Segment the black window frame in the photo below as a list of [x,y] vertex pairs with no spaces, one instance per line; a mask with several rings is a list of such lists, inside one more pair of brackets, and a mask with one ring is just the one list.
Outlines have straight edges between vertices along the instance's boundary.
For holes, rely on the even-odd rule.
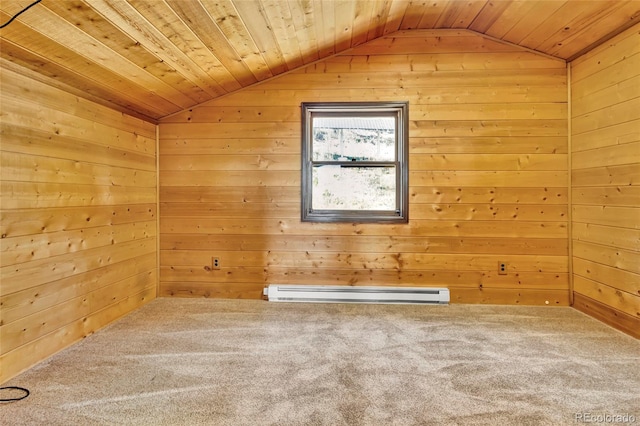
[[[337,222],[358,223],[362,222],[385,223],[408,223],[409,219],[408,215],[409,207],[408,199],[409,191],[408,172],[409,160],[409,102],[400,101],[396,102],[301,102],[302,130],[302,139],[301,214],[301,221],[306,222]],[[364,116],[387,116],[391,115],[395,117],[395,161],[360,161],[356,162],[340,161],[316,161],[312,160],[313,150],[313,118],[318,117],[361,117]],[[339,165],[343,167],[390,167],[391,162],[396,169],[396,208],[392,210],[313,210],[312,205],[312,184],[313,168],[322,165]]]

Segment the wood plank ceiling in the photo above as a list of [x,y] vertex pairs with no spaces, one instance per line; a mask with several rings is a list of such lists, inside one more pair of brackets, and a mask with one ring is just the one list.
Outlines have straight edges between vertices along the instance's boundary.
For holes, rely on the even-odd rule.
[[[53,78],[58,87],[122,111],[153,121],[397,31],[416,29],[466,29],[563,59],[569,60],[639,21],[640,1],[564,0],[250,0],[41,0],[0,31],[0,67],[25,66],[35,78]],[[0,22],[5,23],[22,10],[32,4],[32,0],[3,0],[0,4]]]

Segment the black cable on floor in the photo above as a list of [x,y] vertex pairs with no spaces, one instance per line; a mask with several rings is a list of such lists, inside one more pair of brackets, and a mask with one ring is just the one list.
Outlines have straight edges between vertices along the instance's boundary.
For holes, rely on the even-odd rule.
[[18,397],[12,398],[0,398],[0,402],[10,402],[19,401],[23,399],[24,399],[30,395],[30,391],[28,389],[20,387],[14,386],[10,386],[6,387],[0,387],[0,391],[9,390],[17,390],[25,393],[24,394]]

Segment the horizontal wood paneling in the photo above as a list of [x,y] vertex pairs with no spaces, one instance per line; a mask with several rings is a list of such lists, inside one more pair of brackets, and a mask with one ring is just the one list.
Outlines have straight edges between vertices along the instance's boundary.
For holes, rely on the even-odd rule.
[[37,236],[29,235],[12,238],[6,238],[3,242],[3,249],[0,253],[0,264],[7,266],[69,253],[74,253],[78,251],[111,245],[128,241],[138,240],[156,236],[156,221],[148,221],[87,228],[71,231],[65,231],[50,233],[43,233]]
[[606,148],[613,145],[630,143],[640,141],[640,120],[636,119],[609,127],[594,130],[579,134],[574,134],[572,139],[576,141],[583,151],[590,149],[602,148]]
[[[118,319],[146,303],[156,298],[156,286],[149,286],[139,293],[129,295],[122,299],[88,315],[75,320],[24,344],[15,350],[8,352],[2,356],[3,368],[3,373],[10,377],[10,372],[14,370],[18,372],[29,368],[43,360],[43,354],[53,354],[71,345],[81,339],[95,332],[106,325]],[[5,370],[9,365],[12,370]]]
[[[517,244],[510,236],[502,237],[479,237],[431,236],[426,242],[421,235],[411,238],[407,236],[361,235],[358,239],[358,252],[379,252],[392,247],[401,252],[422,252],[449,253],[453,252],[494,254],[500,252],[507,254],[509,249],[516,250],[509,254],[543,254],[541,253],[530,253],[530,250],[544,252],[551,246],[566,250],[560,243],[567,238],[518,238]],[[226,251],[265,251],[270,248],[281,251],[337,252],[341,247],[353,243],[353,237],[349,235],[324,235],[313,238],[297,235],[290,236],[280,235],[273,235],[266,239],[260,235],[246,235],[241,238],[228,239],[223,235],[210,235],[205,239],[188,234],[170,234],[162,241],[161,247],[171,251],[163,252],[162,258],[171,259],[171,253],[181,253],[186,256],[190,253],[196,254],[215,248]]]
[[[289,251],[254,251],[244,250],[240,252],[219,250],[219,253],[229,260],[224,264],[231,268],[268,266],[291,267],[324,267],[350,269],[357,266],[366,269],[421,270],[428,264],[430,270],[445,270],[468,271],[490,269],[501,260],[509,263],[507,270],[533,272],[550,267],[555,272],[566,272],[567,268],[563,264],[567,259],[554,256],[555,253],[539,255],[531,254],[522,254],[525,250],[521,249],[513,253],[504,253],[503,249],[489,253],[477,248],[465,250],[464,246],[450,248],[445,244],[435,248],[413,247],[414,252],[408,250],[392,252],[387,247],[356,247],[347,254],[331,251],[304,251],[303,256],[292,246]],[[174,251],[170,254],[161,256],[163,261],[187,266],[182,271],[192,270],[192,266],[210,264],[211,257],[204,251],[198,252],[189,250],[181,252]],[[179,276],[179,268],[174,266],[171,273]],[[207,268],[202,267],[203,271],[209,272]]]
[[0,190],[3,194],[7,194],[7,198],[3,198],[3,208],[8,209],[53,208],[62,206],[67,207],[92,206],[127,205],[138,203],[151,206],[155,199],[155,193],[151,193],[147,187],[136,187],[105,185],[89,185],[58,183],[34,183],[30,182],[2,181]]
[[640,274],[618,268],[601,263],[595,262],[589,259],[575,258],[573,265],[575,274],[581,278],[578,279],[585,279],[595,283],[599,283],[611,289],[617,289],[619,294],[628,293],[626,296],[632,295],[636,296],[640,295]]
[[537,222],[517,221],[506,223],[499,221],[457,220],[459,221],[435,220],[431,221],[411,220],[409,224],[404,226],[369,224],[354,224],[349,227],[336,227],[321,223],[313,224],[301,223],[299,219],[266,218],[256,219],[243,218],[241,222],[234,218],[205,218],[189,217],[188,223],[181,217],[163,216],[161,223],[161,241],[167,234],[180,234],[182,239],[190,234],[229,235],[244,235],[256,233],[260,235],[351,235],[355,237],[362,235],[436,236],[496,237],[519,238],[523,237],[560,238],[568,236],[566,220],[561,222],[550,222],[543,220]]
[[572,218],[573,276],[576,308],[637,337],[640,327],[640,226],[640,25],[636,25],[605,44],[572,62]]
[[[322,71],[315,73],[298,71],[287,75],[285,79],[274,79],[268,83],[275,89],[289,89],[293,86],[302,86],[306,83],[311,86],[326,85],[337,87],[345,86],[351,89],[368,89],[378,87],[392,87],[400,82],[403,88],[411,89],[416,88],[425,89],[445,86],[451,89],[458,87],[466,87],[507,86],[519,84],[535,87],[540,86],[552,86],[561,87],[565,78],[565,72],[561,69],[512,70],[426,71],[411,71],[410,75],[400,72],[378,72],[374,73],[362,72],[336,73],[326,73]],[[420,44],[416,43],[416,49],[420,49]]]
[[626,250],[615,247],[601,245],[579,241],[574,241],[573,246],[574,256],[582,259],[610,266],[627,271],[636,273],[640,273],[640,254],[634,250]]
[[590,298],[580,293],[575,294],[573,307],[601,321],[640,340],[640,321],[636,315],[629,315],[617,309],[615,309],[605,303],[600,301],[599,298],[595,299]]
[[[534,221],[543,215],[549,220],[561,221],[565,219],[567,214],[566,206],[554,205],[549,206],[537,205],[513,205],[459,204],[429,204],[419,205],[417,207],[411,216],[417,220],[515,220]],[[299,214],[299,203],[280,203],[276,204],[266,203],[200,203],[162,203],[161,208],[161,213],[170,216],[216,217],[225,218],[242,216],[248,219],[273,218],[297,218]]]
[[[89,225],[94,226],[105,226],[154,220],[156,213],[156,204],[138,204],[132,203],[123,205],[90,206],[70,207],[50,207],[39,209],[27,209],[23,208],[0,210],[0,216],[2,220],[1,229],[3,238],[36,234],[34,233],[65,231],[83,229]],[[148,187],[146,191],[152,191]]]
[[[154,252],[156,243],[155,238],[145,238],[133,241],[85,250],[81,253],[72,253],[35,260],[15,265],[1,266],[0,271],[0,277],[4,282],[2,295],[23,289],[37,286],[52,280],[57,280],[68,276],[85,272],[101,267],[120,262],[129,258]],[[116,246],[117,250],[113,251]]]
[[[146,144],[144,148],[136,146],[135,151],[143,151],[152,156],[155,151],[155,129],[145,121],[135,117],[117,112],[112,109],[79,99],[73,94],[62,91],[50,85],[44,84],[33,84],[26,86],[22,83],[24,78],[20,73],[4,73],[3,78],[3,93],[9,96],[2,102],[22,102],[34,97],[38,99],[37,106],[30,106],[36,110],[45,109],[54,109],[49,113],[54,114],[62,112],[81,119],[87,119],[95,125],[108,124],[103,130],[120,131],[119,138],[110,138],[106,145],[114,148],[122,143],[131,148],[132,141]],[[94,140],[95,148],[106,141]],[[21,128],[23,132],[36,131],[32,128]],[[23,110],[14,110],[14,114],[21,114]],[[47,134],[52,138],[56,138],[57,134]],[[134,154],[130,148],[129,155]],[[3,65],[11,65],[3,61]],[[15,133],[7,131],[7,135]],[[23,73],[28,72],[24,68]]]
[[620,206],[633,207],[640,197],[640,188],[637,186],[604,186],[600,187],[583,187],[573,188],[572,195],[574,202],[581,205],[589,205],[606,204],[609,206]]
[[[566,170],[567,154],[501,154],[497,153],[487,154],[461,154],[457,153],[437,154],[426,154],[414,153],[410,159],[410,168],[418,170],[464,170],[477,171],[534,170]],[[300,166],[300,153],[297,154],[265,154],[255,155],[252,159],[251,155],[229,155],[221,156],[213,154],[183,155],[179,154],[172,156],[172,162],[162,162],[159,170],[179,170],[183,171],[198,170],[212,171],[223,170],[298,170]]]
[[155,272],[156,258],[155,253],[129,258],[122,262],[115,263],[83,273],[70,276],[59,280],[53,281],[6,295],[1,298],[2,308],[0,315],[0,322],[9,323],[28,315],[34,314],[41,310],[63,303],[68,300],[85,295],[91,292],[135,275]]
[[636,186],[640,181],[640,169],[634,164],[629,164],[625,165],[600,167],[585,169],[574,169],[571,174],[574,188],[587,186],[588,187],[619,186],[623,185]]
[[1,114],[0,180],[2,199],[0,211],[0,358],[2,382],[154,298],[157,290],[157,187],[155,125],[82,99],[9,69],[0,70],[2,110]]
[[[249,107],[253,106],[259,111],[263,108],[281,104],[283,101],[298,104],[310,98],[320,101],[346,101],[361,96],[375,101],[394,100],[401,96],[413,104],[420,105],[435,105],[456,103],[463,99],[469,103],[487,104],[492,103],[502,103],[504,99],[501,94],[508,93],[514,102],[536,102],[540,103],[561,102],[567,98],[558,89],[564,85],[560,82],[556,85],[532,85],[520,84],[516,86],[511,84],[484,86],[480,85],[472,86],[449,87],[431,86],[426,90],[420,86],[412,87],[398,87],[394,86],[373,88],[369,87],[353,89],[347,87],[341,88],[301,88],[293,89],[285,87],[275,92],[271,90],[265,90],[262,85],[257,85],[227,96],[227,105],[221,106],[222,110],[229,110],[229,107]],[[197,121],[209,121],[206,116],[219,108],[203,105],[163,119],[163,122],[178,122],[186,120]],[[372,57],[363,57],[369,62]],[[350,57],[357,61],[358,57]],[[411,72],[410,68],[404,72]]]
[[[526,191],[516,187],[476,187],[432,186],[430,187],[417,187],[411,188],[410,195],[411,199],[418,203],[475,203],[488,202],[492,204],[567,204],[567,187],[530,188]],[[216,202],[227,203],[240,202],[245,203],[250,202],[254,203],[278,201],[295,203],[300,201],[300,189],[291,187],[246,187],[238,186],[221,188],[217,187],[193,186],[165,186],[160,189],[161,197],[170,197],[175,202],[191,202],[195,200],[202,202]]]
[[617,80],[611,72],[612,67],[619,66],[627,67],[629,64],[624,62],[629,56],[640,53],[640,48],[637,42],[638,29],[636,27],[620,34],[605,45],[600,46],[595,50],[575,61],[574,65],[580,64],[580,66],[572,70],[572,82],[578,83],[590,77],[589,84],[602,79],[601,77],[608,79],[615,85],[624,80],[622,79]]
[[[578,151],[572,154],[572,162],[575,166],[575,169],[585,169],[606,167],[633,164],[637,164],[640,160],[640,141],[615,145],[606,147],[589,149],[585,151]],[[640,102],[638,105],[640,109]]]
[[616,224],[612,226],[600,225],[592,223],[586,223],[574,222],[572,229],[572,233],[574,240],[616,247],[628,250],[636,250],[640,249],[640,230],[636,229],[629,229],[621,227]]
[[[147,138],[131,139],[124,141],[122,149],[115,146],[102,146],[78,137],[52,134],[46,129],[39,130],[6,123],[2,135],[5,149],[13,153],[28,154],[34,156],[51,157],[51,155],[57,155],[67,160],[90,162],[117,167],[142,169],[149,171],[155,171],[155,158],[147,153],[147,149],[153,149],[152,140]],[[140,148],[144,152],[132,152],[131,147]]]
[[[242,297],[261,298],[261,289],[268,283],[441,286],[451,287],[453,302],[568,305],[567,87],[565,63],[467,33],[454,32],[430,33],[409,31],[376,41],[340,55],[162,120],[160,127],[160,182],[161,294],[167,296]],[[410,104],[410,222],[405,225],[300,223],[300,101],[349,101],[408,100]],[[497,275],[498,262],[507,262],[508,275]],[[220,258],[220,270],[211,268],[211,256]]]
[[[507,56],[490,50],[486,53],[475,51],[467,54],[463,53],[415,53],[410,55],[396,54],[394,49],[394,54],[365,56],[358,54],[357,50],[350,53],[357,56],[335,56],[306,68],[301,72],[308,72],[312,70],[323,70],[327,72],[342,72],[356,70],[372,72],[385,71],[439,71],[501,69],[528,69],[539,68],[544,69],[555,68],[562,69],[566,67],[563,61],[550,62],[547,58],[535,53],[518,49],[513,49],[513,54]],[[411,36],[413,32],[401,32],[397,34],[397,38]]]

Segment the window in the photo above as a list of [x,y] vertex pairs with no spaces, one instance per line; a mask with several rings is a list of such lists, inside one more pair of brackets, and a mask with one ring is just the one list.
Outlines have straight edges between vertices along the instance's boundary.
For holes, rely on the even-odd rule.
[[302,103],[302,220],[317,222],[383,222],[408,223],[408,102],[374,102],[369,103]]

